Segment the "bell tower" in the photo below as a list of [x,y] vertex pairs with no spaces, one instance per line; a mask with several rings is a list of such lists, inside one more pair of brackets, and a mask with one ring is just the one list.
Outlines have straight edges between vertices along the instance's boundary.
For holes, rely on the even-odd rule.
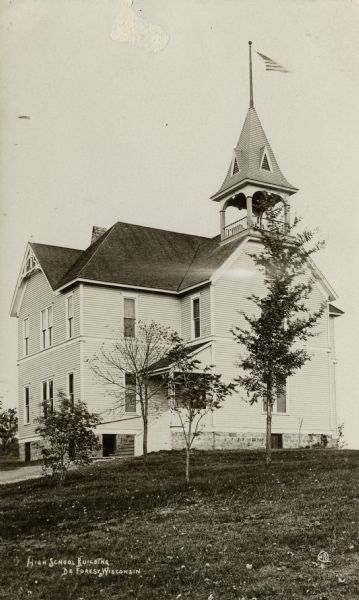
[[[254,107],[253,96],[252,61],[252,42],[249,42],[249,67],[250,101],[248,112],[237,144],[233,151],[232,159],[226,176],[219,190],[210,199],[219,203],[220,211],[220,227],[222,244],[231,238],[251,234],[253,227],[266,228],[266,219],[261,207],[264,199],[270,199],[272,203],[283,203],[283,218],[282,225],[284,229],[289,225],[290,221],[289,207],[287,199],[298,190],[287,181],[281,171]],[[226,219],[226,212],[229,207],[238,208],[238,218],[233,222],[228,223]]]

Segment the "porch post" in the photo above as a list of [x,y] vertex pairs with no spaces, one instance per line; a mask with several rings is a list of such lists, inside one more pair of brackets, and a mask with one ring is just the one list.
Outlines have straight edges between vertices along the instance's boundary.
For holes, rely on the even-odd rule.
[[251,196],[247,196],[246,198],[247,212],[247,226],[248,228],[252,227],[252,220],[253,222],[252,215],[252,198]]
[[289,204],[288,204],[285,199],[284,204],[284,215],[285,229],[285,233],[287,233],[289,232],[290,222],[290,208]]
[[220,213],[220,226],[221,240],[223,240],[225,236],[225,210],[221,210]]

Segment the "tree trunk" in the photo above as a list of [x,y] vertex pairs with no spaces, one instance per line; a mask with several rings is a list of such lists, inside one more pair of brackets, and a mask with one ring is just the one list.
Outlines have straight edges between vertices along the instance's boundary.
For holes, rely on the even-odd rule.
[[186,445],[186,482],[189,483],[190,481],[190,447],[189,449]]
[[271,463],[271,438],[272,416],[272,392],[270,383],[267,383],[267,404],[266,409],[267,407],[266,414],[266,467]]
[[188,432],[188,437],[186,443],[186,482],[189,483],[190,479],[190,455],[191,445],[192,425],[192,416],[191,412],[189,417]]
[[145,461],[147,458],[147,451],[148,431],[148,420],[146,416],[143,420],[143,456]]

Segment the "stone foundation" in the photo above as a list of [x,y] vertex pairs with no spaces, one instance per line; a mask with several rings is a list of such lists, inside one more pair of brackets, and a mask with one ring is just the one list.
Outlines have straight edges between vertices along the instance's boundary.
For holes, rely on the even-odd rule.
[[[265,433],[251,432],[202,432],[194,441],[192,447],[201,450],[242,449],[250,448],[255,449],[265,448]],[[305,434],[301,435],[299,447],[298,434],[292,434],[282,433],[283,448],[302,448],[311,447],[331,448],[336,447],[336,439],[328,435],[324,436],[328,442],[325,447],[324,439],[322,434]],[[172,449],[176,450],[183,449],[185,446],[183,435],[181,431],[171,431]]]
[[[38,441],[33,441],[29,442],[30,446],[31,457],[31,461],[39,460],[42,458],[41,453],[41,448]],[[20,442],[19,445],[19,459],[21,462],[25,462],[25,442]]]

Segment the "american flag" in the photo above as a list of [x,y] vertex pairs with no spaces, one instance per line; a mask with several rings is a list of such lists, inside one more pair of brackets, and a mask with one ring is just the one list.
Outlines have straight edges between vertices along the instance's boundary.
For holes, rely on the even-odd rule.
[[264,55],[258,52],[256,53],[263,59],[265,63],[266,71],[276,71],[288,73],[290,71],[287,69],[267,56]]

